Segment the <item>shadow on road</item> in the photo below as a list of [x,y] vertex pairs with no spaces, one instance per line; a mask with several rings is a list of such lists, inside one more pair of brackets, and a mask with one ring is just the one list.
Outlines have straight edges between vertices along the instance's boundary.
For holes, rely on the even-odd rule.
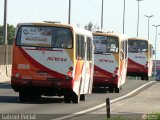
[[64,99],[62,98],[55,98],[43,97],[40,99],[36,99],[32,101],[21,102],[19,101],[19,97],[17,96],[0,96],[0,103],[11,103],[26,104],[43,104],[58,103],[63,103],[64,101]]
[[0,103],[18,103],[18,97],[16,96],[0,96]]
[[11,84],[6,82],[7,83],[0,83],[0,89],[12,89]]
[[[13,91],[11,85],[9,82],[4,82],[6,83],[0,83],[0,95],[1,93],[0,98],[0,103],[20,103],[21,105],[21,103],[25,104],[23,103],[28,104],[43,104],[58,103],[63,103],[64,101],[63,97],[50,97],[42,96],[41,99],[35,99],[34,101],[20,102],[19,99],[19,95],[18,97],[17,93],[14,92],[15,93],[12,93]],[[11,89],[12,91],[10,91]],[[10,90],[7,90],[8,89]]]
[[100,88],[94,88],[93,87],[92,92],[95,93],[103,94],[108,92],[108,88],[102,87],[98,87]]
[[107,93],[107,88],[103,88],[105,87],[101,88],[93,88],[92,91],[94,93],[98,93],[102,94]]

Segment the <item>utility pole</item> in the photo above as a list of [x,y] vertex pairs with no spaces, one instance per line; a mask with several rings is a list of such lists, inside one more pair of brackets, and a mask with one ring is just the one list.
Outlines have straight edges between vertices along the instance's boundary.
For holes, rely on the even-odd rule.
[[101,18],[101,29],[103,29],[103,10],[104,0],[102,0],[102,5]]
[[124,0],[124,4],[123,15],[123,35],[125,31],[125,0]]
[[69,4],[68,17],[68,24],[70,24],[71,12],[71,0],[69,0]]
[[6,65],[6,75],[8,75],[7,67],[8,61],[8,48],[7,43],[8,45],[7,36],[7,0],[4,0],[4,19],[3,32],[3,36],[4,50],[4,65]]
[[139,35],[139,2],[144,0],[137,0],[138,4],[138,13],[137,26],[137,38]]

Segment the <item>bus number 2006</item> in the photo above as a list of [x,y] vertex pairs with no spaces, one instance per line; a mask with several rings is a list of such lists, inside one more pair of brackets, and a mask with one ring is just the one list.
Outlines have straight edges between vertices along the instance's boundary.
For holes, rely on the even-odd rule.
[[28,64],[18,64],[18,69],[30,69],[30,65]]

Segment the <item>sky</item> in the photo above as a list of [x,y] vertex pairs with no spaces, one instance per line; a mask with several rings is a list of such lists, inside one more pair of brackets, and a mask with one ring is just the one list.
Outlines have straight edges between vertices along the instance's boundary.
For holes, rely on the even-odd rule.
[[[59,21],[62,23],[68,23],[68,4],[69,0],[7,0],[8,1],[7,16],[7,23],[15,26],[19,23],[28,22],[33,22],[54,21]],[[100,27],[101,23],[101,4],[102,0],[71,0],[71,24],[74,25],[78,25],[82,28],[90,22]],[[148,39],[148,19],[143,15],[154,15],[154,17],[150,18],[150,41],[155,47],[155,36],[156,32],[155,27],[151,26],[154,25],[160,25],[160,0],[144,0],[139,2],[139,37]],[[122,33],[123,31],[123,11],[124,5],[123,7],[124,0],[108,0],[104,0],[104,10],[103,29],[107,31],[113,31],[117,33]],[[125,34],[129,37],[136,37],[137,35],[137,30],[138,8],[138,4],[137,0],[125,0],[126,1],[125,24]],[[4,11],[4,0],[0,0],[0,25],[3,25]],[[160,61],[160,27],[158,28],[157,45],[157,59],[159,59]]]

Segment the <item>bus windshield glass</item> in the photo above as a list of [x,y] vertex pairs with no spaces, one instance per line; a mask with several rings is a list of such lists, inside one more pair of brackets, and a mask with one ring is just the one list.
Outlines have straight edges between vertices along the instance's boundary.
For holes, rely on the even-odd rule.
[[16,41],[16,45],[23,46],[27,46],[44,47],[61,48],[72,48],[73,42],[72,37],[72,33],[70,29],[69,28],[55,27],[36,26],[35,26],[21,26],[18,31],[17,34]]
[[143,40],[129,40],[128,43],[128,49],[129,47],[128,52],[133,53],[143,52],[147,52],[148,50],[148,42]]
[[94,36],[93,39],[94,39],[95,49],[95,53],[97,54],[112,53],[117,53],[118,51],[118,38],[117,37],[107,36]]

